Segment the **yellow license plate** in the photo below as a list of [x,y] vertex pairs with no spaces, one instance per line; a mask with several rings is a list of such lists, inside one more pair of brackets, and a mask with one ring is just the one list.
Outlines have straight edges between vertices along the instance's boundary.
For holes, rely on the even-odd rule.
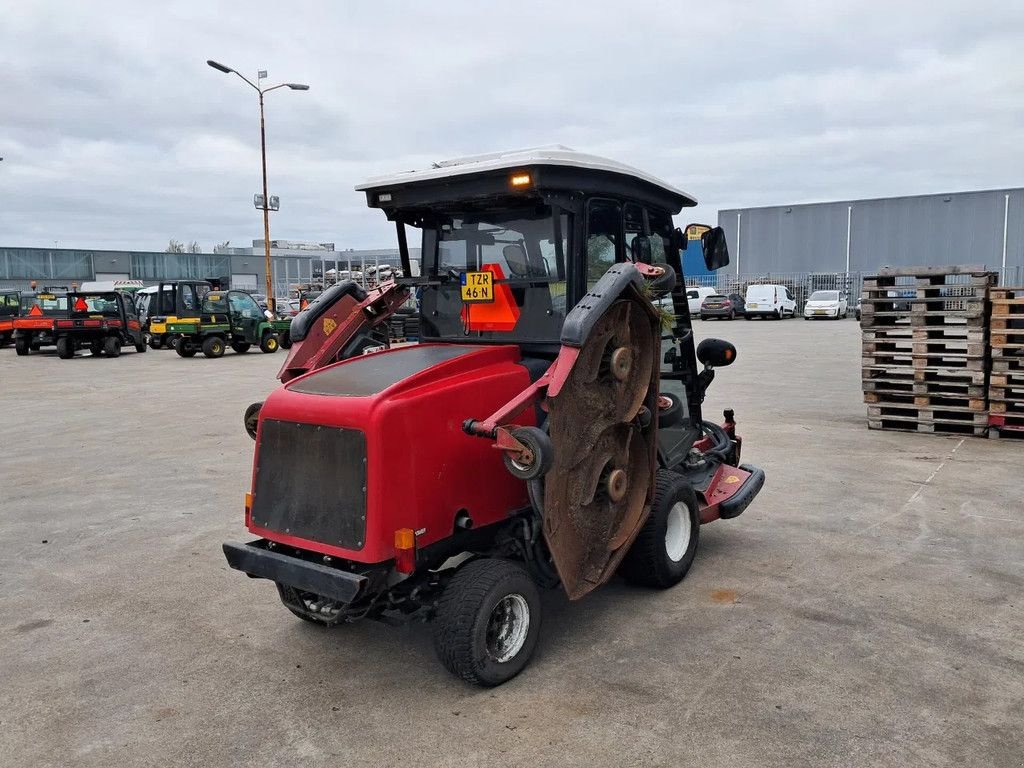
[[463,302],[494,302],[493,273],[486,271],[480,272],[467,272],[461,274],[461,297]]

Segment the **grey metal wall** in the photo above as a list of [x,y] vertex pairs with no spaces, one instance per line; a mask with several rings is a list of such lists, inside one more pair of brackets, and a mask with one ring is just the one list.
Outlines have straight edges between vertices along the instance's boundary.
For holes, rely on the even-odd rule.
[[[1024,269],[1024,188],[1008,189],[867,200],[842,201],[814,204],[726,210],[719,211],[718,222],[726,232],[732,259],[730,270],[740,274],[834,271],[872,272],[882,266],[980,264],[997,271],[1002,266],[1005,196],[1009,195],[1006,235],[1008,272],[1013,275]],[[849,219],[849,265],[847,261],[848,215]]]

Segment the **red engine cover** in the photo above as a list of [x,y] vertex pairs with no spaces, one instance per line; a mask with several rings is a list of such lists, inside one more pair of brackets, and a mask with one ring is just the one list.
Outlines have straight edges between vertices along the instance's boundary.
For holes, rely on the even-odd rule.
[[[252,487],[255,495],[262,433],[266,420],[362,430],[366,439],[366,526],[362,547],[347,548],[286,533],[287,524],[276,523],[273,530],[257,525],[248,511],[245,522],[250,531],[271,540],[368,564],[393,559],[395,530],[408,527],[416,531],[418,549],[451,536],[456,515],[463,509],[470,514],[475,528],[498,521],[528,504],[525,484],[511,476],[504,467],[501,454],[490,441],[466,435],[461,429],[465,419],[486,416],[524,389],[531,382],[517,346],[489,346],[418,344],[353,358],[296,378],[271,394],[261,410]],[[312,460],[299,471],[314,473],[331,471]],[[535,424],[534,412],[528,408],[516,423]]]

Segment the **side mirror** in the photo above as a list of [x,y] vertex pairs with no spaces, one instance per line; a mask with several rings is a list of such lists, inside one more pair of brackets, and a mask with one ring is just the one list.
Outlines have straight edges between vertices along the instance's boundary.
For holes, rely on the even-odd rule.
[[652,250],[650,238],[645,235],[636,235],[632,241],[630,248],[632,261],[650,264],[652,257]]
[[728,341],[714,338],[702,340],[697,348],[696,355],[700,363],[708,367],[721,367],[729,365],[736,360],[736,347]]
[[709,271],[714,271],[730,264],[725,232],[721,227],[714,227],[705,232],[701,236],[704,258],[706,266]]

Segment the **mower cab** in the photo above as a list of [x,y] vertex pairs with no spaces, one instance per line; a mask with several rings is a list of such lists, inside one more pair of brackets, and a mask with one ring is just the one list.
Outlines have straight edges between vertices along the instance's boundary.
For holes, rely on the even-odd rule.
[[[259,540],[223,546],[230,566],[276,583],[285,607],[309,622],[332,624],[364,618],[432,620],[438,656],[453,673],[478,684],[498,685],[523,669],[536,643],[540,612],[537,588],[561,586],[575,600],[619,573],[634,583],[666,589],[683,579],[695,555],[700,524],[741,514],[764,483],[761,469],[739,465],[740,444],[730,410],[722,426],[703,419],[701,405],[715,368],[732,363],[737,352],[728,342],[706,340],[695,350],[679,254],[687,242],[671,217],[696,200],[662,181],[612,161],[559,148],[472,157],[373,181],[357,188],[396,225],[404,275],[411,275],[406,229],[421,231],[422,276],[401,278],[368,292],[348,283],[327,291],[293,320],[294,347],[280,375],[283,383],[251,418],[256,444],[252,490],[246,497],[245,525]],[[367,341],[414,292],[419,296],[420,342],[366,353]],[[721,229],[706,227],[702,238],[709,267],[722,266],[729,259]]]
[[55,326],[56,318],[66,316],[68,308],[67,287],[44,287],[41,291],[22,293],[20,304],[20,313],[12,322],[13,337],[17,355],[24,356],[43,347],[55,344]]
[[198,317],[167,322],[166,332],[176,339],[175,348],[179,356],[189,358],[201,350],[207,358],[221,357],[229,345],[237,354],[244,354],[255,344],[265,353],[275,353],[279,346],[279,331],[287,331],[290,321],[269,321],[257,301],[249,293],[240,290],[210,291],[204,296]]
[[72,359],[78,349],[88,348],[93,356],[119,357],[123,346],[133,346],[137,352],[144,353],[147,348],[134,301],[129,294],[121,291],[82,291],[69,293],[67,298],[68,306],[67,318],[58,318],[54,324],[54,335],[58,357],[62,359]]
[[168,324],[181,323],[198,323],[203,299],[212,288],[210,281],[200,280],[179,280],[160,283],[156,286],[140,290],[136,296],[137,308],[150,348],[158,349],[169,345],[174,336],[168,329]]

